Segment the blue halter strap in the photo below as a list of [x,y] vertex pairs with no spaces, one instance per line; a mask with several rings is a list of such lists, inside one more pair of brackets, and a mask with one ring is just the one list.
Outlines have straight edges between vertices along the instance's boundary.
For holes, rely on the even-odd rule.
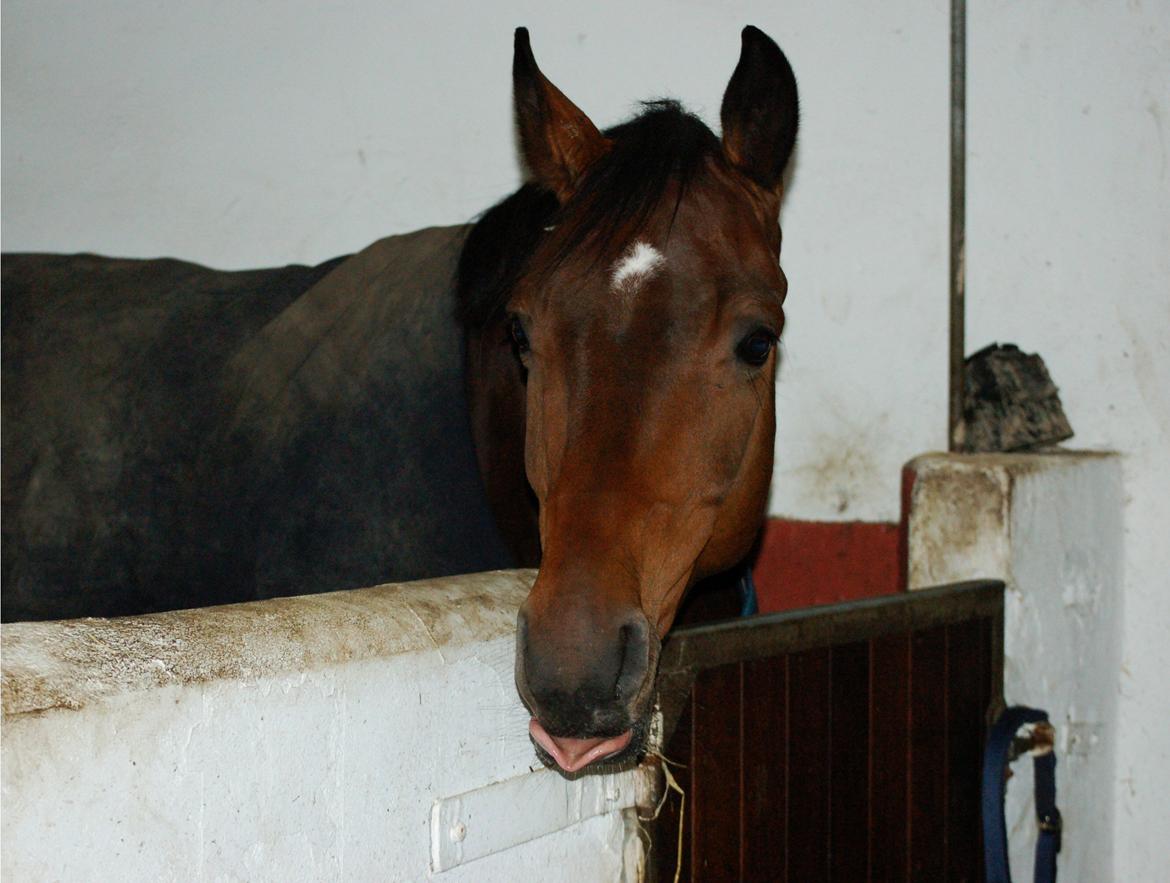
[[[1015,705],[1006,709],[993,726],[985,749],[982,774],[982,808],[986,877],[987,883],[1011,883],[1006,826],[1004,814],[1005,770],[1014,758],[1013,749],[1017,731],[1027,724],[1048,723],[1047,712]],[[1033,752],[1034,782],[1034,799],[1039,829],[1036,847],[1033,883],[1056,883],[1056,856],[1061,847],[1062,826],[1060,813],[1056,805],[1055,766],[1056,760],[1054,749]]]
[[759,613],[758,598],[751,565],[749,561],[743,567],[742,573],[737,583],[738,594],[740,603],[740,616],[749,616]]

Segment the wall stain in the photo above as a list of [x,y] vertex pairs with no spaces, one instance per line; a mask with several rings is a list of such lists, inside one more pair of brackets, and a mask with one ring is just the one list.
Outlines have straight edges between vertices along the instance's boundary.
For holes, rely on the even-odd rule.
[[516,612],[532,585],[534,570],[494,572],[330,593],[123,618],[6,623],[2,627],[3,656],[0,695],[4,719],[62,710],[77,710],[123,693],[221,680],[250,680],[414,652],[445,649],[474,641],[485,641],[514,632]]

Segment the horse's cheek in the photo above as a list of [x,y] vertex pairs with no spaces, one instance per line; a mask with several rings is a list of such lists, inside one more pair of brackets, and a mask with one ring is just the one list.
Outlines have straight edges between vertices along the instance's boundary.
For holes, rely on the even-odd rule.
[[555,406],[550,409],[549,391],[544,381],[543,372],[534,369],[529,372],[527,393],[525,447],[525,464],[528,480],[541,506],[547,498],[553,464],[548,461],[555,439],[550,437],[548,419],[550,410],[555,411]]
[[775,420],[773,408],[767,408],[759,417],[753,426],[736,474],[716,516],[712,536],[695,567],[697,577],[701,578],[731,567],[748,554],[766,514],[774,457]]
[[530,406],[527,419],[524,460],[528,481],[538,501],[542,506],[547,496],[548,480],[548,472],[546,454],[546,448],[543,442],[543,432]]

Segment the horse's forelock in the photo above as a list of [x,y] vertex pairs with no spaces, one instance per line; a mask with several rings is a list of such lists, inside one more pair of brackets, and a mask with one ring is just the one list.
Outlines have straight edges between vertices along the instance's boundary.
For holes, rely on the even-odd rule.
[[[549,274],[571,257],[585,260],[584,266],[592,272],[610,266],[629,245],[629,238],[663,208],[669,194],[675,198],[669,208],[671,221],[688,189],[710,158],[721,154],[720,141],[705,124],[672,100],[646,102],[640,115],[605,132],[614,147],[591,168],[572,197],[559,207],[553,195],[529,183],[488,211],[470,233],[460,259],[457,283],[460,319],[467,325],[482,326],[500,315],[518,279],[526,272]],[[542,241],[555,230],[555,247],[541,252],[541,267],[530,264]]]
[[672,100],[644,102],[642,114],[604,133],[613,141],[613,149],[586,175],[577,193],[557,212],[558,246],[548,262],[555,266],[574,254],[587,253],[591,268],[610,263],[629,246],[629,238],[662,209],[668,196],[674,195],[674,204],[669,206],[671,219],[693,180],[698,176],[709,158],[720,154],[720,142],[707,126]]

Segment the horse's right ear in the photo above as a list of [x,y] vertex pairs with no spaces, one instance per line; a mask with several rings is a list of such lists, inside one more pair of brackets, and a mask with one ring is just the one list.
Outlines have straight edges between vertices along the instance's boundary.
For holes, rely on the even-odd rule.
[[515,113],[521,148],[526,163],[535,181],[555,193],[562,204],[572,195],[589,166],[608,151],[610,143],[598,130],[591,120],[548,80],[538,68],[530,46],[527,28],[516,28],[514,45],[513,82]]
[[721,111],[724,152],[732,164],[754,181],[768,190],[779,193],[781,178],[795,143],[798,125],[798,98],[795,77],[787,59],[774,41],[756,27],[748,26],[743,29],[741,56],[724,95]]

